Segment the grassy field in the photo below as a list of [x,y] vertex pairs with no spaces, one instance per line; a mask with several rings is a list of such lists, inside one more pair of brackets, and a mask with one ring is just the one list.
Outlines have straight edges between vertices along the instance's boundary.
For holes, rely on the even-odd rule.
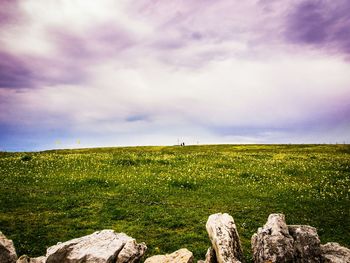
[[113,229],[119,232],[124,232],[140,241],[145,241],[149,249],[146,256],[170,252],[185,247],[192,251],[197,259],[203,258],[210,244],[204,226],[209,215],[218,212],[227,212],[233,216],[239,231],[247,260],[250,261],[250,237],[266,220],[269,214],[276,212],[285,213],[288,224],[307,224],[317,227],[322,242],[334,241],[350,247],[350,145],[211,145],[211,146],[107,148],[51,151],[36,153],[0,153],[0,230],[14,241],[18,254],[43,255],[47,247],[56,243],[104,229]]

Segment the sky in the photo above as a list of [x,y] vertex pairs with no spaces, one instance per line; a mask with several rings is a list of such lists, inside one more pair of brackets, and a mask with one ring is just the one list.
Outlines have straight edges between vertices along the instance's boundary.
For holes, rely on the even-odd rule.
[[75,0],[0,0],[0,151],[28,151],[58,148],[75,148],[105,146],[148,145],[173,145],[183,141],[187,144],[238,143],[350,143],[350,0],[244,0],[101,0],[97,1]]

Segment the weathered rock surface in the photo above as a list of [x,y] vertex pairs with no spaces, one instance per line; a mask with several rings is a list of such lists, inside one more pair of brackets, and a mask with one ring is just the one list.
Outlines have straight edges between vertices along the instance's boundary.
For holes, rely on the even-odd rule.
[[273,263],[278,262],[293,262],[294,249],[293,244],[294,242],[292,237],[289,233],[288,228],[285,221],[285,216],[282,214],[271,214],[268,218],[267,222],[263,228],[259,228],[257,232],[252,237],[252,248],[253,252],[254,262],[259,263],[264,263],[268,262]]
[[193,263],[193,259],[194,260],[192,252],[191,252],[185,248],[178,250],[170,254],[162,255],[158,255],[147,258],[144,263]]
[[321,245],[321,249],[322,259],[324,263],[350,263],[350,249],[341,246],[337,243],[333,242],[330,242],[324,245]]
[[243,261],[243,254],[236,226],[232,217],[226,213],[220,213],[209,216],[208,220],[206,224],[206,228],[214,250],[216,257],[218,263],[238,263]]
[[205,263],[217,263],[217,259],[216,257],[215,250],[211,247],[209,248],[208,249],[206,254]]
[[23,256],[19,257],[16,263],[45,263],[46,259],[47,258],[43,256],[35,258],[30,258],[30,257],[26,255],[21,255]]
[[145,244],[143,243],[138,244],[135,239],[130,239],[125,245],[118,255],[116,263],[131,263],[138,262],[145,252],[147,248]]
[[[286,225],[284,214],[271,214],[265,225],[252,236],[252,242],[253,258],[255,263],[350,263],[350,249],[342,246],[337,243],[328,243],[322,246],[315,227],[303,225]],[[139,244],[132,238],[123,233],[116,233],[112,230],[102,230],[89,235],[64,242],[48,248],[46,256],[31,258],[25,255],[18,258],[12,241],[8,239],[0,232],[0,263],[137,263],[144,254],[147,248],[143,242]],[[230,215],[218,213],[209,216],[206,227],[212,246],[208,248],[205,259],[196,263],[240,263],[244,259],[238,233],[233,219]],[[170,254],[153,256],[146,259],[145,263],[194,263],[193,253],[184,248]]]
[[293,262],[298,263],[317,263],[321,262],[321,253],[320,240],[318,236],[316,228],[310,226],[302,225],[288,225],[289,234],[291,235],[294,241]]
[[7,239],[5,235],[0,231],[0,262],[3,263],[15,263],[17,259],[17,255],[12,240]]
[[[102,230],[89,235],[62,243],[60,243],[47,249],[46,260],[47,263],[92,263],[137,262],[144,253],[146,249],[145,243],[136,244],[136,241],[132,238],[123,233],[116,233],[112,230]],[[123,251],[124,247],[126,251]],[[123,261],[125,260],[131,260],[129,261]]]

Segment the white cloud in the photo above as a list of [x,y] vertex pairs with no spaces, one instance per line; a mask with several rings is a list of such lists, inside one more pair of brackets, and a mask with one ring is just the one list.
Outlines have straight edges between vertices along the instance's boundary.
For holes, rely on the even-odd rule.
[[167,124],[174,122],[193,122],[197,125],[220,126],[284,127],[289,123],[305,123],[318,113],[325,115],[331,113],[343,96],[349,96],[348,88],[350,65],[334,58],[290,57],[282,58],[278,57],[269,61],[233,60],[217,61],[199,69],[179,69],[165,66],[157,61],[148,60],[134,68],[120,68],[118,63],[111,60],[100,65],[89,65],[90,81],[88,85],[75,86],[71,85],[57,85],[53,87],[44,87],[10,95],[22,102],[24,109],[19,112],[37,111],[57,116],[73,121],[73,126],[90,125],[93,129],[95,122],[113,120],[119,128],[128,116],[144,114],[149,117],[149,126],[152,122],[168,120]]

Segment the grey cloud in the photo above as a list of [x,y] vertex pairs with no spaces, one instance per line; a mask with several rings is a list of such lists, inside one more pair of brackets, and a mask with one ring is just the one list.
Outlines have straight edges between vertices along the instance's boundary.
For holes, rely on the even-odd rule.
[[350,2],[346,0],[333,1],[321,0],[311,0],[302,2],[295,6],[287,18],[287,23],[285,35],[287,40],[296,44],[305,44],[317,47],[326,48],[332,51],[341,53],[350,54]]
[[0,51],[0,88],[24,88],[33,87],[34,84],[33,79],[33,72],[25,62],[11,54],[4,52]]
[[59,58],[52,58],[48,59],[34,56],[27,56],[23,57],[14,55],[0,50],[0,88],[9,88],[14,89],[31,88],[55,85],[60,84],[72,84],[83,83],[87,76],[87,75],[82,67],[77,65],[72,62],[66,61]]

